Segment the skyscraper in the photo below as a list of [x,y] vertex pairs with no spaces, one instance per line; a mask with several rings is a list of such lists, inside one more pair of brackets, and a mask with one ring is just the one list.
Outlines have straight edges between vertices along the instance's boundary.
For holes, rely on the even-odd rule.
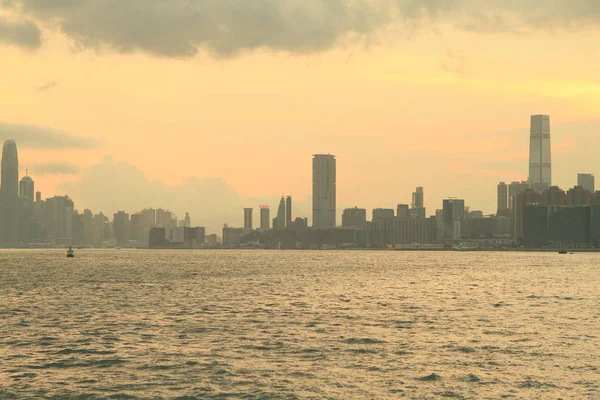
[[286,227],[291,228],[292,226],[292,197],[287,195],[286,200]]
[[417,187],[415,192],[413,192],[412,197],[412,203],[411,208],[409,213],[410,213],[411,218],[426,218],[426,211],[424,207],[424,194],[423,187]]
[[269,230],[270,228],[270,208],[267,206],[260,206],[260,229],[263,230]]
[[313,190],[312,194],[313,206],[313,220],[312,224],[314,228],[330,228],[336,226],[336,161],[335,156],[331,155],[318,154],[313,156]]
[[253,228],[253,209],[251,208],[244,208],[244,228],[252,230]]
[[531,118],[530,141],[529,170],[529,181],[533,189],[540,192],[552,186],[551,171],[551,152],[550,129],[550,117],[547,115],[533,115]]
[[595,189],[595,178],[593,174],[583,173],[579,173],[577,179],[577,186],[581,186],[585,189],[592,193],[594,193]]
[[18,243],[19,234],[18,230],[19,224],[19,213],[20,207],[18,195],[18,155],[16,143],[12,140],[6,140],[3,146],[1,166],[0,198],[1,210],[1,239],[3,244],[14,244]]
[[286,201],[284,196],[282,196],[279,205],[277,215],[273,220],[273,228],[276,229],[284,229],[286,226]]
[[461,221],[465,215],[465,206],[464,200],[451,198],[451,199],[443,199],[443,211],[444,231],[444,236],[449,239],[456,239],[460,238],[461,232]]
[[501,181],[498,185],[497,190],[497,210],[504,210],[508,208],[508,187],[506,183]]

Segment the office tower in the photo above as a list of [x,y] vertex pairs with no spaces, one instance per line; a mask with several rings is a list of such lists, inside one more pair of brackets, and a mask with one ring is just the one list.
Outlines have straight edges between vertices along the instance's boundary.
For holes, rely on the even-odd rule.
[[35,199],[34,182],[30,177],[26,175],[26,176],[22,178],[19,184],[19,196],[25,199],[30,207],[33,207],[34,201]]
[[530,141],[529,170],[529,181],[533,189],[540,192],[551,187],[551,152],[550,129],[550,119],[548,115],[533,115],[531,118]]
[[577,186],[580,186],[592,193],[596,192],[595,191],[595,178],[593,174],[584,173],[580,173],[577,177]]
[[410,209],[409,214],[411,218],[426,218],[426,211],[424,207],[424,196],[423,187],[417,187],[415,192],[413,192],[412,197],[412,204]]
[[387,219],[394,218],[394,211],[393,209],[389,209],[377,208],[378,209],[373,209],[372,214],[372,219],[373,221],[377,219]]
[[501,182],[498,184],[497,191],[497,209],[498,211],[507,209],[508,207],[508,187],[505,182]]
[[273,228],[276,229],[284,229],[286,226],[286,201],[284,196],[282,196],[282,197],[279,204],[277,215],[273,220]]
[[399,218],[408,218],[409,216],[409,205],[407,204],[398,204],[397,207],[396,216]]
[[143,217],[141,213],[136,213],[131,215],[130,224],[130,232],[129,236],[131,240],[138,242],[144,242],[145,240],[144,230],[143,223]]
[[509,208],[514,211],[514,204],[516,200],[517,197],[527,189],[530,187],[529,182],[525,181],[520,182],[516,181],[513,181],[509,186]]
[[260,207],[260,226],[261,230],[269,230],[270,228],[270,210],[269,206],[263,206],[265,205],[261,206]]
[[312,223],[314,228],[331,228],[336,226],[336,161],[335,156],[331,155],[318,154],[313,156],[313,190],[312,194],[313,206],[313,221]]
[[129,233],[130,225],[129,214],[123,211],[119,211],[118,213],[114,214],[113,227],[114,232],[114,236],[117,241],[117,244],[121,246],[128,244],[130,237]]
[[413,192],[412,197],[412,207],[415,208],[422,208],[424,205],[424,198],[423,187],[417,187],[415,192]]
[[291,228],[292,226],[292,197],[287,195],[286,200],[286,227]]
[[444,235],[447,239],[451,239],[455,240],[460,238],[461,227],[460,224],[465,215],[465,211],[464,200],[451,198],[443,200],[443,209],[444,231]]
[[247,229],[252,230],[253,228],[253,209],[251,208],[244,208],[244,228]]
[[353,228],[364,228],[366,223],[366,209],[354,207],[355,208],[344,209],[342,216],[342,227]]
[[186,212],[184,220],[184,227],[189,228],[191,227],[191,218],[189,212]]
[[51,198],[46,199],[43,209],[43,218],[45,222],[45,230],[46,238],[54,243],[54,244],[67,246],[72,244],[72,231],[74,208],[74,202],[67,196],[56,196]]
[[19,237],[18,229],[19,225],[19,213],[20,207],[18,195],[18,156],[16,143],[12,140],[6,140],[3,146],[1,166],[0,198],[1,210],[1,239],[3,244],[17,244]]

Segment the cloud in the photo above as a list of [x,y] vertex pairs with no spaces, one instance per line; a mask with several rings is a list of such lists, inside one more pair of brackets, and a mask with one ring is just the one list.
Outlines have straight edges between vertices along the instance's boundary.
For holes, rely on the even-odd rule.
[[32,172],[37,175],[72,175],[76,174],[80,171],[79,167],[68,163],[60,162],[50,162],[48,163],[38,163],[33,166]]
[[19,147],[39,149],[90,149],[99,147],[99,142],[93,139],[75,136],[70,134],[48,128],[35,126],[4,123],[0,122],[0,140],[3,141],[9,139],[15,140]]
[[300,53],[319,51],[332,47],[340,38],[348,34],[366,35],[382,25],[388,14],[386,8],[368,0],[226,0],[51,0],[5,0],[4,6],[25,18],[33,18],[45,28],[59,30],[82,48],[102,49],[107,48],[122,53],[127,53],[139,50],[158,56],[169,57],[193,57],[201,48],[219,57],[232,56],[242,51],[262,48]]
[[50,81],[46,83],[37,87],[36,88],[37,91],[46,91],[54,88],[58,86],[58,82],[56,81]]
[[600,17],[600,2],[593,0],[551,0],[547,1],[495,0],[229,0],[0,0],[2,7],[23,20],[18,25],[10,25],[9,34],[0,35],[24,46],[39,47],[40,31],[36,24],[49,31],[60,31],[69,38],[80,48],[107,49],[121,53],[141,51],[157,56],[183,58],[192,57],[200,51],[206,51],[218,57],[230,57],[242,52],[262,48],[299,54],[317,52],[331,48],[343,38],[366,39],[381,28],[398,25],[412,31],[439,22],[450,23],[459,29],[484,33],[509,32],[525,32],[532,29],[578,28],[598,24]]
[[469,65],[469,59],[464,53],[448,50],[440,62],[440,65],[443,70],[462,77],[466,75],[468,71]]
[[[271,205],[271,218],[275,217],[276,209],[281,195],[248,198],[242,196],[220,178],[187,178],[181,185],[167,186],[163,182],[150,180],[139,168],[125,161],[116,161],[108,155],[98,164],[83,169],[77,181],[64,183],[59,187],[72,198],[80,211],[88,207],[96,213],[101,211],[108,215],[121,210],[131,213],[137,212],[145,208],[158,208],[171,209],[181,220],[187,211],[191,214],[193,225],[206,227],[210,233],[220,233],[224,223],[234,226],[243,226],[243,207],[252,207],[256,209],[254,214],[255,224],[258,223],[259,214],[258,207],[263,204]],[[304,199],[294,198],[294,218],[298,216],[309,217],[312,205],[310,198]]]
[[30,21],[25,20],[23,21],[10,21],[0,16],[0,43],[15,45],[31,50],[40,47],[41,43],[41,32],[37,25]]

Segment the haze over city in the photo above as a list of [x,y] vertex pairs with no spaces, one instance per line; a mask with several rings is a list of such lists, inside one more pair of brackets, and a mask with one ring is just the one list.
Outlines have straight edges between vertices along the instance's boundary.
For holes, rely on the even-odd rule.
[[551,9],[516,2],[356,1],[270,1],[214,3],[210,2],[110,1],[47,2],[30,0],[3,1],[0,10],[0,58],[2,62],[0,112],[0,139],[14,139],[19,145],[20,177],[27,168],[43,195],[67,194],[76,200],[77,209],[89,208],[110,214],[122,209],[132,212],[143,207],[168,207],[181,216],[188,211],[197,222],[215,231],[223,222],[240,225],[240,207],[276,206],[282,194],[294,196],[297,215],[310,216],[311,175],[310,157],[317,152],[337,155],[338,213],[350,206],[370,208],[408,203],[416,185],[426,187],[425,206],[433,212],[445,197],[456,196],[487,213],[496,212],[496,183],[527,179],[529,114],[552,115],[553,184],[566,188],[573,186],[578,172],[595,172],[594,150],[599,144],[600,87],[597,76],[600,5],[591,1],[555,1]]

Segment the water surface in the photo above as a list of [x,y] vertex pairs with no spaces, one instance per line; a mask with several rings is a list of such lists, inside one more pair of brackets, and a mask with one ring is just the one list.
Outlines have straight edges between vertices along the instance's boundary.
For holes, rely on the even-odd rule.
[[78,250],[74,259],[66,259],[64,251],[32,251],[0,250],[0,398],[197,398],[292,399],[403,398],[512,398],[533,399],[600,398],[600,254],[407,252],[351,251],[198,251]]

